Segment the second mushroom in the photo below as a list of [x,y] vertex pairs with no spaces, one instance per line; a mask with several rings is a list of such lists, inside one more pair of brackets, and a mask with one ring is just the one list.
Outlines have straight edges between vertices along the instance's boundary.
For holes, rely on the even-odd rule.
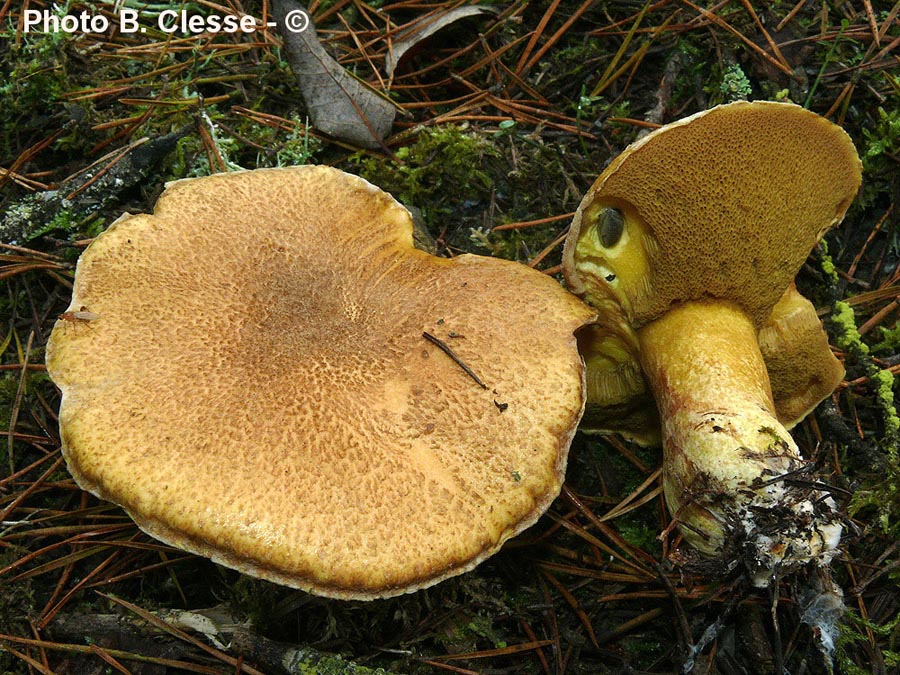
[[618,431],[646,445],[661,440],[664,448],[663,486],[668,506],[686,541],[703,554],[744,561],[758,584],[766,584],[777,570],[809,562],[830,560],[840,539],[841,526],[835,503],[807,474],[810,469],[787,430],[833,390],[844,372],[830,350],[811,303],[796,291],[792,281],[819,238],[842,219],[860,184],[862,168],[851,140],[838,126],[796,105],[767,102],[738,103],[715,108],[658,129],[627,149],[603,172],[579,206],[566,243],[563,266],[570,289],[600,309],[601,321],[580,338],[588,367],[587,425],[597,430]]

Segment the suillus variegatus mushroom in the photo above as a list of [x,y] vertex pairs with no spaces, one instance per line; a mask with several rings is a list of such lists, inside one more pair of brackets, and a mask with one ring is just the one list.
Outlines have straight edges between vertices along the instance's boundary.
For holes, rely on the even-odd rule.
[[561,488],[569,445],[584,405],[583,367],[574,334],[595,312],[542,273],[511,262],[466,255],[444,260],[413,248],[410,213],[392,198],[360,178],[325,167],[295,167],[223,174],[169,184],[151,215],[125,215],[94,241],[79,260],[70,311],[90,312],[91,321],[57,321],[47,347],[47,367],[62,392],[60,419],[63,452],[71,472],[83,489],[123,506],[143,530],[164,541],[255,576],[332,597],[369,599],[410,592],[472,568],[541,516]]
[[600,322],[579,338],[588,363],[589,397],[586,422],[597,429],[619,430],[639,442],[652,443],[660,437],[664,448],[663,486],[668,506],[685,539],[703,554],[744,560],[759,584],[767,583],[775,569],[830,559],[840,539],[841,525],[834,501],[805,474],[807,465],[786,428],[792,426],[834,388],[843,371],[830,351],[812,305],[793,288],[793,279],[819,238],[841,220],[860,186],[861,166],[850,138],[838,126],[796,105],[769,102],[737,103],[714,108],[658,129],[624,151],[597,179],[576,213],[565,248],[563,267],[570,289],[600,310]]

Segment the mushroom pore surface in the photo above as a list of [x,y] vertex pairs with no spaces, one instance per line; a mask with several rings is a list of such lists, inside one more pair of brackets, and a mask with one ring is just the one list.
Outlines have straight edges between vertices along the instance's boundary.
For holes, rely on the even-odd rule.
[[[848,134],[825,119],[796,105],[771,102],[740,102],[714,108],[662,127],[626,149],[607,167],[585,197],[574,218],[564,256],[565,277],[572,290],[597,306],[610,293],[625,311],[632,326],[638,328],[662,314],[676,302],[715,297],[736,303],[759,329],[821,236],[842,218],[859,186],[859,160]],[[617,231],[608,223],[610,210],[621,212],[624,223],[616,240],[601,235]]]

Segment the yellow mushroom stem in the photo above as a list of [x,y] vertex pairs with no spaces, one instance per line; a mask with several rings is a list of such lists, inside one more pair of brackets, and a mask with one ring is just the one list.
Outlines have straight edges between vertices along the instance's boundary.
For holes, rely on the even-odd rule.
[[840,540],[841,527],[833,500],[818,488],[788,431],[777,421],[767,370],[758,345],[758,331],[746,313],[731,303],[720,301],[694,301],[681,304],[639,330],[640,358],[656,400],[663,426],[664,450],[664,489],[668,505],[686,540],[706,555],[745,559],[758,585],[765,585],[777,569],[814,561],[829,562]]

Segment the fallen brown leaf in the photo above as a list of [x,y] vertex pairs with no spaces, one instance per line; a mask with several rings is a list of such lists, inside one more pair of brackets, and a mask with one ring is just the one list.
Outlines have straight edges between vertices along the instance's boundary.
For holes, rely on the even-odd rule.
[[456,22],[466,18],[483,14],[495,14],[496,10],[489,7],[467,6],[461,6],[442,12],[428,14],[413,21],[401,30],[386,57],[386,68],[388,76],[392,76],[397,66],[405,54],[415,46],[444,28]]
[[283,42],[287,60],[297,80],[313,126],[326,134],[368,148],[382,147],[385,136],[390,132],[396,113],[394,104],[350,73],[328,54],[317,38],[315,26],[305,8],[292,0],[273,0],[273,11]]

